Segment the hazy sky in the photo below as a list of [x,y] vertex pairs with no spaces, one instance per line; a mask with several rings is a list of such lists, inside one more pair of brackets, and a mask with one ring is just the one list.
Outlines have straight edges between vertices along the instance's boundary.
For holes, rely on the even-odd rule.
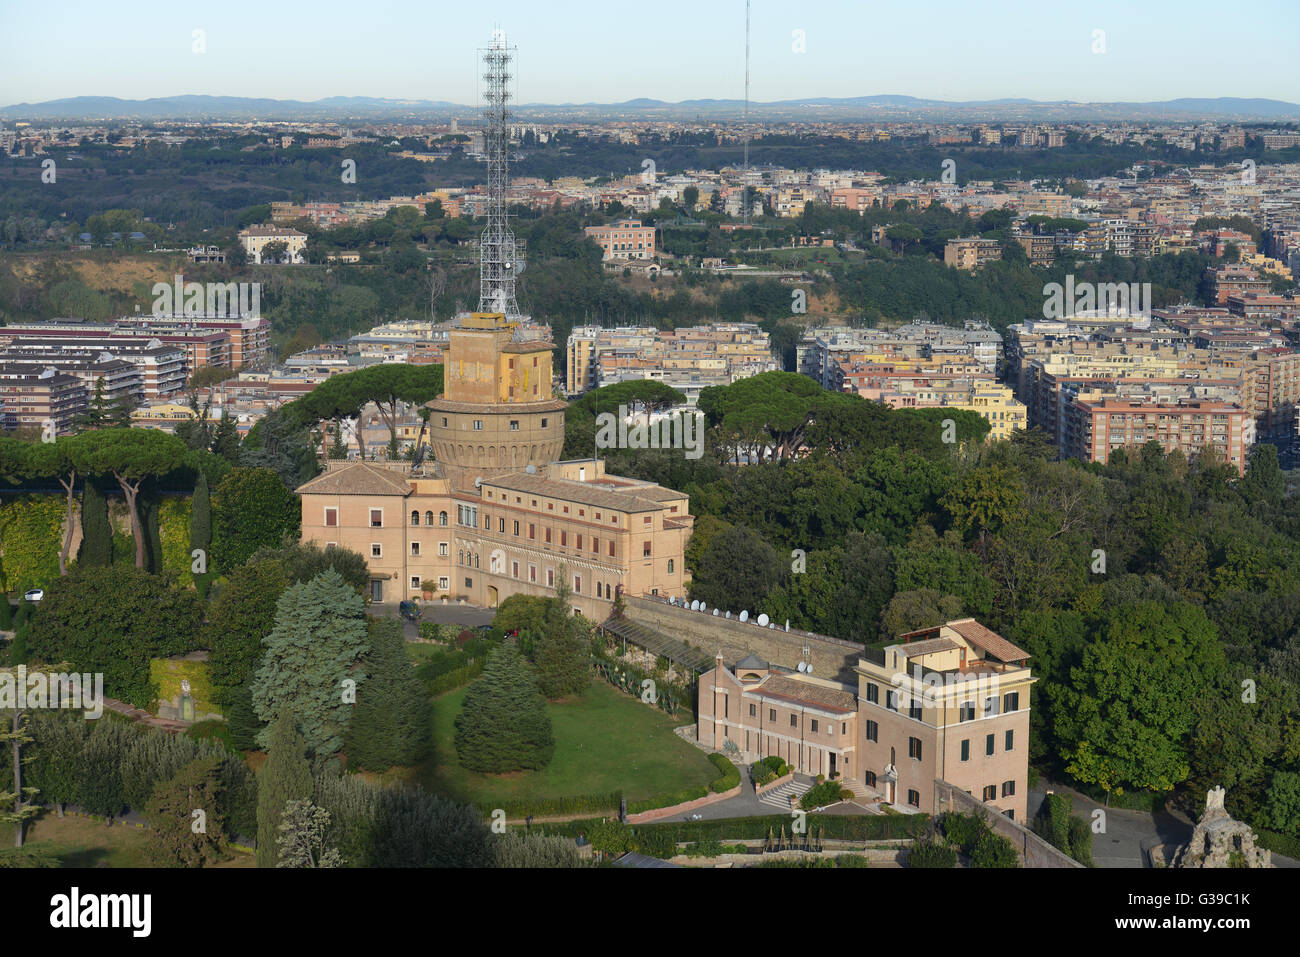
[[[744,96],[744,0],[660,0],[654,3],[582,0],[391,2],[387,0],[222,0],[194,5],[168,0],[66,0],[61,4],[0,0],[0,106],[89,94],[136,98],[198,93],[311,100],[340,94],[477,103],[477,51],[500,25],[518,48],[518,96],[521,102],[616,102],[642,96],[666,100]],[[1002,0],[895,2],[867,0],[753,0],[751,98],[757,102],[805,97],[901,94],[948,100],[1001,98],[1146,101],[1186,96],[1265,97],[1300,102],[1300,0],[1266,0],[1237,4],[1192,0],[1088,0],[1080,2]],[[196,29],[205,31],[206,53],[192,52]],[[1104,53],[1092,53],[1097,29],[1104,32]],[[805,53],[794,52],[796,30],[802,31]]]

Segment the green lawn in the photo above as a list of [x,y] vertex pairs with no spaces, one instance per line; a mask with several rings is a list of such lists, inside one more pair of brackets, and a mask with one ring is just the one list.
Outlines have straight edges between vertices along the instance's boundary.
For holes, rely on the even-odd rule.
[[551,762],[545,769],[497,776],[468,771],[460,766],[454,746],[454,721],[461,708],[467,688],[443,695],[433,702],[435,755],[417,770],[416,780],[428,790],[467,802],[513,801],[533,797],[565,797],[622,790],[629,802],[712,782],[719,774],[703,752],[674,735],[671,728],[690,720],[689,714],[673,718],[599,681],[593,681],[582,697],[548,704],[557,745]]
[[[146,855],[146,832],[132,825],[118,822],[109,827],[88,817],[68,815],[61,819],[52,811],[47,811],[33,823],[29,822],[25,834],[25,846],[49,848],[59,859],[63,868],[90,868],[102,865],[111,868],[136,868],[149,866]],[[230,851],[217,867],[250,867],[256,865],[252,855]],[[12,847],[12,825],[0,823],[0,846]]]

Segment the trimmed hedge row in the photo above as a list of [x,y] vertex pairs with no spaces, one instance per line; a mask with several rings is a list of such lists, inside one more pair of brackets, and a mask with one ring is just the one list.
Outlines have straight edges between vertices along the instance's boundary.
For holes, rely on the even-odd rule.
[[[640,825],[635,828],[637,836],[651,832],[668,834],[674,844],[716,841],[761,840],[778,835],[783,827],[788,837],[793,819],[787,815],[764,816],[694,821],[674,821]],[[819,832],[822,839],[854,841],[905,840],[920,836],[929,829],[929,816],[924,814],[906,815],[873,815],[853,816],[808,814],[807,821],[810,835]],[[584,833],[590,838],[592,828],[602,826],[599,820],[587,819],[544,824],[545,833],[574,837]]]
[[720,771],[721,776],[709,785],[709,790],[715,793],[722,793],[740,785],[740,776],[739,769],[728,759],[724,755],[715,752],[708,755],[709,760]]
[[490,814],[495,810],[504,810],[508,817],[525,817],[531,815],[557,815],[617,811],[623,798],[621,790],[605,793],[560,797],[537,797],[505,802],[479,802],[478,806],[485,814]]
[[778,756],[773,755],[762,759],[754,764],[751,769],[751,775],[756,786],[762,786],[770,783],[791,771],[791,766]]

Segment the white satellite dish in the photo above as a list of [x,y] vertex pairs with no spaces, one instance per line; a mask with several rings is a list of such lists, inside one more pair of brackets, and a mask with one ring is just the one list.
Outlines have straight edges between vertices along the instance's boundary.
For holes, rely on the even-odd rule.
[[813,666],[809,662],[806,667],[806,672],[809,676],[813,674]]
[[768,624],[768,628],[771,630],[775,630],[776,626],[777,625],[773,622]]
[[476,477],[474,485],[475,485],[475,488],[481,488],[482,482],[482,477]]
[[797,666],[798,672],[803,673],[806,668],[806,664],[802,661],[800,661]]
[[785,623],[785,632],[789,632],[790,628],[790,624],[788,618]]
[[729,619],[731,618],[731,612],[727,611],[725,615],[726,618]]
[[739,615],[739,620],[743,622],[748,622],[748,610],[742,610]]
[[764,627],[768,625],[770,619],[767,614],[764,613],[759,615],[758,620],[758,624]]
[[716,608],[714,608],[712,613],[714,617],[719,616],[719,610]]
[[698,600],[692,600],[691,605],[691,610],[699,610],[699,604],[700,604]]

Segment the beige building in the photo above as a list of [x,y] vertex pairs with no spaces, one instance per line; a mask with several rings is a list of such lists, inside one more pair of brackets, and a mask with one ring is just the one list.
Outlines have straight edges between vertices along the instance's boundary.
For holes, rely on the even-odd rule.
[[290,263],[302,263],[307,238],[306,234],[288,227],[264,225],[249,226],[239,232],[238,236],[251,262],[261,264],[263,251],[268,244],[275,242],[285,243],[285,256]]
[[550,398],[551,343],[514,341],[516,324],[492,314],[468,317],[463,328],[451,331],[444,394],[429,404],[433,463],[411,471],[405,463],[330,463],[330,470],[299,488],[304,540],[347,547],[369,558],[372,599],[392,602],[420,594],[423,580],[434,580],[441,596],[492,608],[512,594],[553,595],[561,576],[573,592],[573,607],[594,619],[607,619],[618,593],[682,595],[689,578],[682,556],[693,526],[687,496],[652,483],[606,474],[602,460],[557,461],[563,447],[565,402]]
[[804,775],[840,775],[854,791],[906,811],[933,813],[936,778],[944,780],[990,805],[995,810],[1024,823],[1027,809],[1030,688],[1035,679],[1027,665],[1029,654],[970,618],[902,635],[884,648],[866,648],[855,669],[856,685],[772,667],[751,654],[729,669],[721,661],[699,678],[698,740],[720,750],[731,740],[748,761],[777,754]]

